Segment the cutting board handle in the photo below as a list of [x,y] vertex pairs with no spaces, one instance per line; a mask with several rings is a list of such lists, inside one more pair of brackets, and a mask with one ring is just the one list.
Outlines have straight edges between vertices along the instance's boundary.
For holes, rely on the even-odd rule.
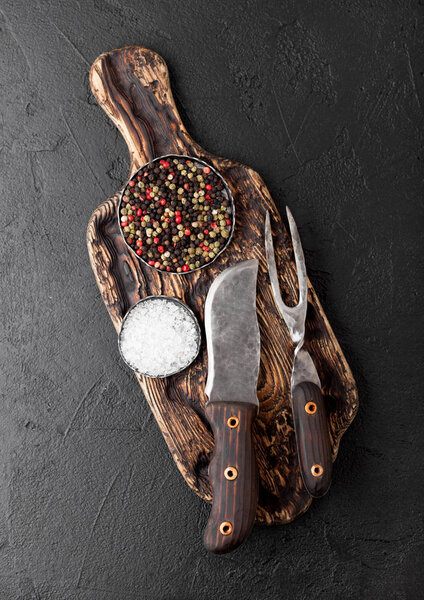
[[172,95],[166,63],[158,54],[138,46],[128,46],[100,55],[90,69],[90,84],[96,100],[121,132],[128,146],[131,161],[130,174],[155,157],[173,153],[194,156],[199,147],[190,137],[181,120]]

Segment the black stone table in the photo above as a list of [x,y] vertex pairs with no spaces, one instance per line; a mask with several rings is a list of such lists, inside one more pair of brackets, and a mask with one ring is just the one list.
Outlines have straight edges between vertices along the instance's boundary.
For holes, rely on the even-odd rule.
[[[266,600],[419,599],[423,585],[422,363],[424,358],[422,297],[423,159],[423,14],[418,2],[217,1],[86,0],[78,2],[2,0],[0,4],[1,216],[1,248],[0,557],[0,600],[227,600],[238,597]],[[85,229],[91,212],[127,178],[129,161],[123,140],[89,93],[88,68],[101,52],[129,44],[141,44],[162,54],[170,69],[178,109],[192,136],[212,152],[247,163],[262,175],[281,212],[289,204],[299,224],[310,276],[358,383],[361,404],[358,416],[343,439],[330,492],[299,519],[285,527],[257,527],[239,550],[224,557],[209,556],[202,547],[202,532],[210,508],[190,491],[176,469],[134,377],[119,358],[115,334],[92,275],[85,244]]]

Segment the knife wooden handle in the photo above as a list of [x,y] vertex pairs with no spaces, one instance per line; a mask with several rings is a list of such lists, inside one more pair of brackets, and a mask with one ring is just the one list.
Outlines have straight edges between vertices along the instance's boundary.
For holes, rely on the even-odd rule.
[[292,405],[298,455],[303,482],[310,495],[314,497],[321,497],[328,491],[331,482],[332,464],[326,411],[320,388],[312,382],[302,382],[296,386],[292,392]]
[[217,402],[206,405],[206,414],[213,429],[215,440],[215,451],[209,466],[209,475],[213,492],[212,510],[204,532],[204,546],[209,551],[219,555],[233,550],[242,543],[249,534],[254,524],[258,497],[258,473],[254,448],[252,440],[252,425],[257,413],[257,406],[246,403]]

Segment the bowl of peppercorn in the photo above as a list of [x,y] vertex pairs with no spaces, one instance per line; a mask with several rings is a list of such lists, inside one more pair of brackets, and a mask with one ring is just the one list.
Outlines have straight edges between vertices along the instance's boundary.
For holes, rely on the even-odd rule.
[[118,213],[120,229],[127,245],[145,264],[157,270],[174,274],[185,274],[203,268],[212,262],[223,252],[230,242],[234,228],[235,215],[234,201],[227,183],[215,169],[200,159],[181,155],[166,155],[155,159],[140,168],[129,180],[122,191],[118,208]]

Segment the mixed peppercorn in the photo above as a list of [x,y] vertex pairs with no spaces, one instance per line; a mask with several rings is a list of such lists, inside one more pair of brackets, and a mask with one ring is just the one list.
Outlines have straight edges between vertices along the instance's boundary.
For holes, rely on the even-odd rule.
[[209,167],[193,159],[175,156],[171,156],[153,161],[138,171],[129,182],[123,192],[120,207],[120,224],[125,240],[141,259],[151,266],[162,271],[184,273],[197,269],[214,260],[224,248],[229,240],[233,225],[233,210],[231,198],[221,177]]

